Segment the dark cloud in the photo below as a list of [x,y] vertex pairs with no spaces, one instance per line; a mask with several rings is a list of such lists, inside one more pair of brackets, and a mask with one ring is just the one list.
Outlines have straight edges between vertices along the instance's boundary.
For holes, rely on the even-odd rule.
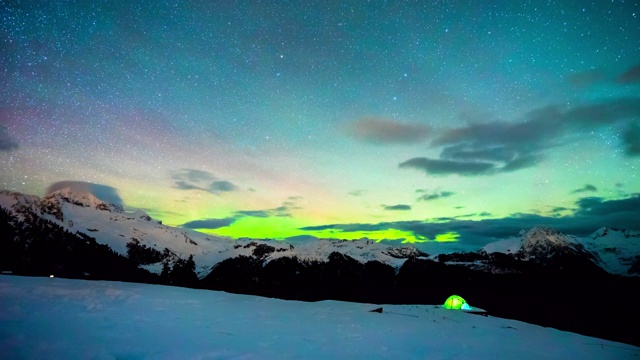
[[0,125],[0,151],[9,151],[14,150],[18,148],[18,143],[12,138],[8,132],[7,128],[3,125]]
[[314,236],[308,235],[296,235],[298,236],[294,236],[288,237],[284,239],[287,243],[296,244],[296,243],[303,244],[310,242],[308,241],[320,240],[320,238]]
[[67,188],[74,192],[81,194],[85,193],[89,193],[93,195],[104,202],[116,205],[123,207],[124,205],[122,200],[118,193],[117,189],[110,186],[81,181],[61,181],[50,185],[46,191],[47,195],[60,190],[67,189]]
[[[578,200],[572,214],[564,216],[547,216],[520,213],[498,219],[468,220],[452,218],[430,219],[435,222],[421,221],[404,221],[369,224],[356,223],[352,224],[334,224],[305,227],[300,230],[313,231],[332,230],[336,233],[361,231],[368,232],[394,229],[413,233],[416,237],[433,239],[439,234],[455,232],[460,235],[459,242],[468,249],[475,250],[495,240],[517,235],[520,230],[527,229],[537,226],[550,227],[568,234],[579,236],[587,236],[602,226],[635,230],[640,230],[640,193],[627,198],[616,200],[607,200],[597,197],[589,197]],[[560,211],[564,208],[556,208]]]
[[400,204],[396,204],[398,205],[393,205],[387,206],[383,205],[384,210],[395,211],[406,211],[411,210],[411,206],[410,205]]
[[210,218],[212,219],[205,219],[192,221],[185,223],[179,226],[188,229],[215,229],[229,226],[236,221],[236,218],[226,218],[216,219]]
[[219,180],[220,181],[215,181],[210,184],[208,188],[208,191],[212,193],[217,194],[224,192],[229,192],[237,190],[237,187],[229,181]]
[[593,185],[589,184],[587,184],[583,187],[578,189],[573,190],[571,193],[576,194],[587,192],[597,192],[597,188]]
[[352,191],[348,193],[349,195],[358,197],[364,195],[364,191],[362,190],[356,190]]
[[570,83],[578,87],[585,88],[593,85],[599,83],[607,81],[605,73],[601,70],[589,70],[585,71],[569,74],[567,77]]
[[561,119],[563,123],[571,130],[585,130],[589,131],[601,126],[609,125],[623,120],[636,119],[640,117],[640,97],[630,97],[626,98],[619,98],[609,101],[601,103],[582,106],[573,108],[562,114]]
[[301,207],[297,205],[298,201],[302,200],[304,198],[301,196],[289,196],[287,200],[282,203],[282,207],[286,207],[288,209],[301,209]]
[[199,182],[201,181],[206,182],[211,181],[216,178],[209,172],[195,169],[181,169],[177,176],[177,177],[185,179],[192,182]]
[[465,176],[493,175],[506,172],[511,172],[535,166],[542,162],[545,152],[552,148],[564,145],[570,141],[575,141],[577,134],[590,132],[606,126],[628,126],[622,138],[627,156],[637,156],[640,152],[640,128],[634,120],[640,118],[640,97],[627,97],[565,109],[554,106],[543,107],[530,112],[517,121],[491,121],[471,124],[445,131],[431,141],[433,147],[442,147],[439,159],[419,157],[408,160],[400,164],[400,168],[412,168],[424,171],[431,175],[446,175],[455,174]]
[[268,210],[244,210],[240,211],[236,211],[234,214],[237,216],[245,216],[252,217],[265,218],[270,216],[270,211]]
[[292,207],[285,205],[281,206],[271,210],[272,215],[278,217],[291,217],[291,211]]
[[330,225],[310,226],[299,228],[300,230],[311,231],[320,231],[334,229],[341,229],[342,231],[342,227],[346,225],[334,224],[330,224]]
[[162,217],[166,217],[171,216],[173,217],[185,215],[183,213],[174,211],[170,211],[162,210],[155,208],[135,207],[131,207],[129,206],[127,210],[130,211],[142,211],[146,213],[155,219]]
[[635,122],[628,125],[622,136],[625,154],[629,156],[640,156],[640,123]]
[[637,64],[626,71],[617,78],[617,82],[624,84],[635,83],[639,83],[640,81],[640,64]]
[[594,223],[597,223],[596,218],[619,218],[628,220],[628,224],[621,221],[619,227],[634,229],[640,227],[640,222],[637,220],[640,219],[640,197],[637,193],[627,198],[616,200],[605,200],[600,197],[588,197],[580,199],[576,202],[579,208],[576,212],[576,216],[587,217],[594,217]]
[[411,124],[398,122],[393,120],[377,118],[363,118],[351,124],[347,132],[352,136],[357,139],[376,144],[408,144],[421,142],[425,140],[429,133],[428,127],[421,124]]
[[467,161],[493,161],[508,162],[513,160],[517,156],[517,152],[513,149],[507,148],[506,146],[492,147],[487,147],[487,148],[471,150],[472,149],[466,149],[464,145],[453,145],[455,146],[450,146],[443,149],[440,155],[442,159],[451,159]]
[[234,217],[238,218],[246,216],[249,217],[267,218],[268,217],[292,217],[291,210],[301,209],[301,207],[297,205],[297,201],[304,199],[299,196],[291,196],[278,207],[270,209],[258,210],[243,210],[234,212]]
[[218,179],[209,172],[195,169],[182,169],[172,174],[172,178],[174,181],[174,188],[181,190],[199,190],[218,195],[222,193],[236,191],[239,187],[228,181]]
[[531,152],[531,144],[538,144],[543,143],[551,136],[555,137],[560,134],[560,129],[562,114],[557,107],[544,107],[530,112],[522,119],[513,122],[499,121],[493,121],[481,123],[475,123],[459,128],[448,130],[433,140],[432,145],[437,146],[452,146],[457,145],[457,149],[472,151],[496,149],[515,155],[521,152]]
[[532,154],[528,155],[523,155],[518,157],[513,160],[506,163],[499,171],[506,172],[510,172],[526,168],[532,167],[536,165],[542,161],[542,155],[537,155]]
[[179,181],[175,181],[174,186],[176,188],[182,190],[204,190],[204,189],[187,182],[182,180],[177,180]]
[[425,194],[421,196],[418,199],[418,201],[429,201],[436,200],[440,198],[444,198],[449,197],[455,194],[454,192],[448,191],[443,191],[430,193],[426,193],[425,191],[420,192]]
[[431,159],[422,157],[424,158],[414,158],[399,164],[399,168],[411,168],[423,171],[428,174],[433,175],[446,175],[455,174],[465,176],[490,175],[495,169],[495,165],[490,163],[480,162],[468,162]]

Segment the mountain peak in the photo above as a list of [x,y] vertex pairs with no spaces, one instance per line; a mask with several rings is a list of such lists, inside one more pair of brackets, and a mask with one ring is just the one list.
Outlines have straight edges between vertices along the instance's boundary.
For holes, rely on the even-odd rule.
[[123,210],[121,206],[113,204],[109,204],[99,199],[90,192],[82,192],[74,191],[69,188],[65,188],[52,192],[43,198],[43,202],[54,202],[59,204],[64,202],[78,206],[94,208],[99,210],[108,211],[122,212]]
[[541,227],[535,227],[521,235],[522,237],[521,247],[517,253],[526,259],[531,258],[538,258],[542,257],[549,258],[559,253],[567,252],[571,248],[574,243],[570,237],[554,229]]
[[572,237],[564,234],[554,229],[543,227],[534,227],[529,230],[522,230],[517,237],[497,241],[486,245],[482,250],[488,253],[499,252],[515,255],[520,259],[525,260],[545,261],[561,255],[588,255],[580,244]]
[[523,233],[522,230],[520,234],[522,236],[523,242],[523,246],[534,246],[541,243],[549,243],[562,246],[566,245],[570,242],[569,237],[554,229],[543,227],[534,227],[529,230]]

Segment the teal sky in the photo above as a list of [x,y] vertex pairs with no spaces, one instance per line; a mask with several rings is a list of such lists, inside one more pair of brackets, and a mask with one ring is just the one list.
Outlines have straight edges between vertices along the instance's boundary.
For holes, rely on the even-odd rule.
[[587,234],[602,226],[639,228],[640,204],[640,3],[632,1],[409,1],[397,2],[177,1],[83,2],[0,1],[0,165],[0,188],[41,195],[57,183],[87,185],[122,202],[127,209],[144,209],[164,223],[222,235],[263,238],[316,237],[389,239],[451,243],[463,249],[537,225],[552,226],[571,233]]

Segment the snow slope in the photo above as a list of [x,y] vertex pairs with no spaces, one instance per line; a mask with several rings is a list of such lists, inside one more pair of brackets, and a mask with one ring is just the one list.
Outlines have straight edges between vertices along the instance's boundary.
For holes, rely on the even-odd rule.
[[0,276],[0,359],[287,359],[291,358],[318,359],[469,359],[564,359],[571,358],[590,359],[637,358],[640,354],[640,348],[506,319],[479,316],[428,305],[385,305],[383,314],[370,312],[376,305],[328,301],[312,303],[282,300],[218,292],[143,284],[10,276]]
[[631,266],[640,261],[640,232],[625,230],[619,230],[603,227],[598,230],[588,237],[582,238],[581,242],[587,250],[598,255],[599,265],[612,274],[627,275]]

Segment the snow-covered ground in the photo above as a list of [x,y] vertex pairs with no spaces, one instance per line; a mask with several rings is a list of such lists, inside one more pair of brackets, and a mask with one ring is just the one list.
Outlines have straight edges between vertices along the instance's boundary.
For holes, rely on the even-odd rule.
[[143,284],[9,276],[1,275],[0,283],[0,359],[287,359],[291,358],[346,359],[451,359],[455,358],[466,359],[623,359],[640,357],[640,348],[506,319],[479,316],[427,305],[385,305],[383,314],[370,312],[376,305],[329,301],[311,303],[281,300],[219,292]]

